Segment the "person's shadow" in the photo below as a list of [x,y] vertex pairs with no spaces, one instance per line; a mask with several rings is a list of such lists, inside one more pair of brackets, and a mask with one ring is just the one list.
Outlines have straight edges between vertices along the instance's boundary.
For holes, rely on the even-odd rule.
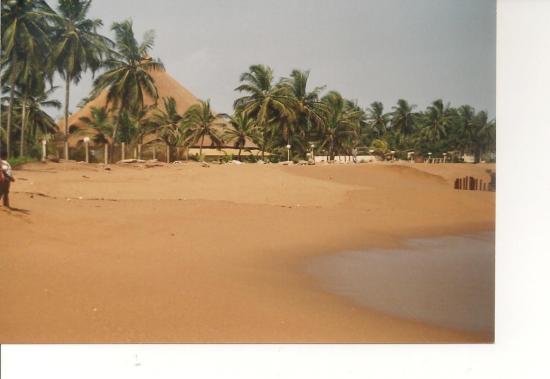
[[30,215],[30,210],[20,208],[10,207],[4,207],[2,208],[6,210],[9,212],[20,213],[26,215]]

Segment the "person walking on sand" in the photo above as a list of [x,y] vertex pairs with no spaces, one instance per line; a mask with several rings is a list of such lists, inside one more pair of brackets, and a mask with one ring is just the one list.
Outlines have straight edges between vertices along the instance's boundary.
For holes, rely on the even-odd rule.
[[2,199],[3,205],[5,207],[10,208],[9,198],[9,194],[11,182],[14,182],[15,180],[13,177],[11,166],[7,160],[7,153],[4,151],[2,151],[0,157],[0,199]]

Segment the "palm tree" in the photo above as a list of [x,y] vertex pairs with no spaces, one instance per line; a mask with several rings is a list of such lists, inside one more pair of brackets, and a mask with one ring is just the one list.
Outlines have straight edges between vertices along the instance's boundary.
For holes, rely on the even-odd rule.
[[151,115],[150,121],[151,123],[157,131],[157,135],[167,144],[171,147],[177,145],[180,139],[180,135],[179,124],[184,117],[178,113],[175,99],[172,97],[163,98],[164,107],[158,110]]
[[0,63],[2,67],[10,67],[9,82],[10,91],[6,130],[6,144],[8,157],[11,153],[11,137],[12,111],[17,80],[25,82],[31,72],[31,67],[44,67],[42,60],[48,53],[50,42],[50,27],[48,23],[54,16],[54,12],[44,0],[1,0],[1,28],[2,55]]
[[135,39],[131,19],[122,22],[113,24],[111,28],[115,34],[116,51],[111,51],[103,65],[107,70],[96,78],[92,95],[94,99],[102,90],[107,90],[107,106],[122,113],[126,111],[131,113],[135,113],[144,107],[145,95],[149,96],[156,102],[158,98],[158,93],[153,78],[150,73],[157,70],[164,70],[163,64],[159,61],[147,56],[154,43],[154,31],[149,31],[145,33],[141,44]]
[[115,122],[108,111],[106,107],[92,107],[90,113],[91,111],[91,117],[80,117],[80,121],[84,123],[89,127],[95,130],[97,133],[94,138],[95,141],[99,143],[109,143],[109,140],[113,141],[113,133],[115,129]]
[[453,113],[450,107],[450,104],[444,105],[442,100],[438,99],[431,104],[424,115],[425,126],[422,130],[423,135],[429,142],[434,143],[438,142],[447,135],[447,129],[453,120]]
[[258,141],[258,128],[255,119],[247,116],[241,112],[237,112],[232,116],[227,116],[229,123],[233,127],[226,129],[223,135],[223,139],[229,142],[233,142],[234,146],[239,149],[238,156],[238,160],[241,161],[241,153],[248,140]]
[[321,148],[327,148],[330,160],[334,160],[334,157],[337,150],[342,150],[357,134],[364,116],[364,114],[356,104],[343,98],[339,92],[331,91],[321,99],[327,107],[327,112],[324,117],[322,136]]
[[375,133],[379,138],[384,136],[387,130],[390,119],[388,114],[384,112],[384,105],[380,102],[373,102],[370,106],[367,111],[367,115],[368,123],[370,127]]
[[25,97],[26,111],[26,117],[25,115],[26,124],[30,126],[29,131],[31,141],[36,139],[38,132],[45,134],[52,134],[56,133],[58,128],[55,121],[49,114],[44,111],[44,108],[48,108],[61,109],[61,103],[57,100],[51,98],[53,94],[57,89],[55,86],[45,90],[45,84],[42,80],[41,84],[33,88],[31,92]]
[[495,152],[496,150],[496,122],[493,120],[489,120],[488,115],[486,111],[481,111],[476,114],[474,122],[475,134],[474,140],[476,149],[475,152],[475,161],[478,162],[481,160],[483,153],[489,150]]
[[399,99],[396,106],[392,107],[393,111],[391,114],[391,125],[392,129],[396,132],[400,139],[402,141],[415,132],[416,126],[416,114],[412,112],[416,105],[410,105],[407,101],[403,99]]
[[129,111],[122,111],[118,116],[116,120],[116,127],[114,131],[114,138],[118,137],[121,142],[127,142],[131,145],[142,144],[144,136],[153,130],[155,126],[150,123],[149,116],[150,111],[155,107],[153,106],[145,106],[142,108],[138,109],[133,112]]
[[[54,38],[54,46],[51,57],[53,65],[65,80],[65,104],[64,109],[65,141],[67,141],[69,132],[68,125],[70,86],[71,82],[78,84],[82,73],[89,69],[94,73],[100,66],[103,56],[113,44],[108,38],[100,35],[97,31],[102,25],[101,19],[88,19],[87,14],[91,5],[91,0],[59,0],[58,10],[59,14],[55,19],[56,23]],[[68,153],[66,149],[65,156]]]
[[19,156],[24,156],[25,152],[25,148],[28,142],[29,138],[26,133],[29,125],[31,140],[35,138],[38,130],[44,133],[51,133],[56,131],[57,127],[55,122],[42,108],[47,107],[60,108],[60,103],[56,100],[49,99],[58,87],[51,87],[46,91],[45,75],[41,72],[34,71],[29,73],[30,77],[27,78],[25,83],[17,83],[16,88],[12,90],[9,86],[5,86],[2,91],[5,94],[10,92],[10,97],[3,97],[1,102],[7,102],[13,95],[12,110],[21,113],[17,120],[21,125],[19,134],[20,144]]
[[185,113],[183,119],[180,123],[181,130],[184,140],[185,145],[190,146],[195,146],[200,140],[200,146],[199,155],[202,156],[202,150],[205,138],[207,135],[215,146],[222,146],[222,139],[219,134],[218,128],[223,127],[224,124],[215,122],[217,118],[212,112],[210,106],[210,101],[207,100],[191,106]]
[[462,138],[463,147],[471,150],[473,142],[475,130],[474,129],[475,109],[469,105],[464,105],[459,107],[457,111],[457,121],[460,133]]
[[241,84],[235,90],[241,92],[245,92],[249,94],[237,99],[234,103],[235,109],[255,118],[258,125],[262,130],[262,160],[264,157],[268,139],[268,128],[271,123],[282,118],[293,119],[293,111],[294,99],[288,93],[285,87],[274,84],[273,70],[269,67],[264,65],[253,65],[249,67],[249,71],[242,74],[240,78]]
[[312,91],[308,91],[307,87],[310,71],[293,70],[289,78],[283,78],[281,84],[287,91],[288,95],[293,99],[292,105],[294,105],[295,123],[290,122],[291,120],[283,125],[283,137],[289,144],[293,134],[299,133],[302,140],[309,140],[311,132],[315,129],[319,130],[324,120],[323,116],[327,110],[326,106],[319,98],[321,91],[326,87],[315,87]]

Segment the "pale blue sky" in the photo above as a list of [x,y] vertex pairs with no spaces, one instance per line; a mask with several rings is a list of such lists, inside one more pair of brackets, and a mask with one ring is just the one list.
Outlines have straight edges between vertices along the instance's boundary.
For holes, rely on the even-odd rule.
[[[161,58],[170,74],[197,96],[204,99],[210,98],[214,109],[219,112],[231,112],[233,100],[239,95],[233,90],[238,84],[239,75],[252,64],[261,63],[272,66],[277,77],[288,75],[293,68],[310,69],[311,86],[327,85],[327,90],[339,90],[346,98],[355,99],[364,107],[377,100],[382,101],[388,111],[400,97],[423,108],[438,97],[457,106],[467,103],[494,116],[496,91],[496,0],[250,0],[212,0],[190,1],[166,0],[93,0],[91,16],[104,20],[103,32],[109,36],[112,22],[132,17],[138,41],[148,28],[156,31],[157,39],[152,55]],[[78,86],[72,88],[70,111],[91,89],[91,77],[87,74]],[[56,95],[61,99],[63,90],[59,90]],[[56,0],[49,0],[50,5],[56,5]]]

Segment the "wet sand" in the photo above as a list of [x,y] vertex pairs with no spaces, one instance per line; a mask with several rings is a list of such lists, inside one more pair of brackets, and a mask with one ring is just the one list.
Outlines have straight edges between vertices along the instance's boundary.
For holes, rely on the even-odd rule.
[[494,339],[494,309],[495,251],[494,232],[472,235],[439,237],[428,239],[407,240],[402,248],[390,250],[374,249],[356,252],[346,252],[329,256],[315,258],[306,268],[307,272],[315,276],[323,288],[338,295],[343,296],[362,306],[398,317],[420,321],[453,329],[479,333],[485,336],[489,342]]
[[12,203],[17,209],[9,211],[0,208],[0,343],[114,342],[483,342],[488,340],[482,333],[464,331],[400,317],[366,308],[322,288],[302,267],[315,257],[346,251],[397,248],[407,239],[473,233],[494,228],[494,193],[452,190],[452,177],[466,173],[481,177],[490,165],[447,165],[438,169],[445,174],[429,172],[428,165],[409,166],[364,164],[348,166],[211,165],[208,169],[195,164],[126,167],[112,164],[107,171],[102,166],[73,163],[29,164],[14,173],[17,179],[12,188]]

